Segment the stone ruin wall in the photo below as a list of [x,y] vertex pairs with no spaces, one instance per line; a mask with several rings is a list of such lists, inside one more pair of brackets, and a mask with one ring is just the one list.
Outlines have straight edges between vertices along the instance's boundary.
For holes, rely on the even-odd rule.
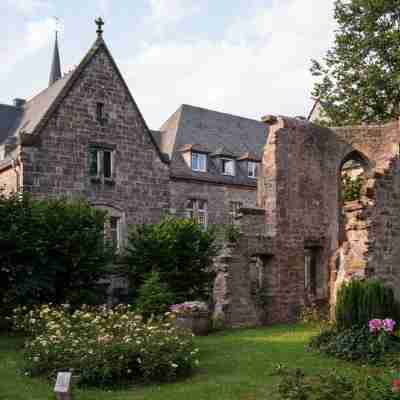
[[[380,126],[363,126],[347,128],[326,129],[301,120],[280,118],[271,124],[268,140],[264,150],[261,175],[258,184],[258,209],[244,209],[237,223],[241,233],[238,242],[229,244],[219,258],[217,264],[218,273],[215,287],[216,317],[229,326],[250,326],[295,321],[301,307],[310,297],[305,288],[305,255],[314,250],[317,255],[318,281],[316,295],[311,297],[315,300],[325,300],[334,305],[337,289],[350,274],[380,278],[395,289],[396,297],[400,299],[400,174],[399,154],[400,131],[398,122]],[[341,166],[352,157],[362,161],[365,177],[360,200],[342,205],[341,200]]]

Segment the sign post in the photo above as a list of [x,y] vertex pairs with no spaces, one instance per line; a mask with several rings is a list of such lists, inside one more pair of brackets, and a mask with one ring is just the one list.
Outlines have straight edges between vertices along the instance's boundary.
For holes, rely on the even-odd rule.
[[71,372],[59,372],[57,375],[56,385],[55,383],[54,391],[56,395],[57,400],[72,400],[71,380],[72,374]]

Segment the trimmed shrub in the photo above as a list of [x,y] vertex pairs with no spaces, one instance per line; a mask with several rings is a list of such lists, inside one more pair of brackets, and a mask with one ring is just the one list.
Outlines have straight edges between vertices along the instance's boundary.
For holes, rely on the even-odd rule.
[[32,376],[43,376],[54,377],[60,369],[69,369],[73,371],[79,385],[98,386],[111,386],[140,381],[172,381],[191,372],[197,362],[197,350],[194,345],[192,335],[187,332],[178,330],[170,320],[150,320],[146,322],[128,306],[119,305],[113,308],[85,306],[72,312],[68,305],[58,306],[45,305],[28,310],[26,307],[17,309],[14,316],[15,329],[24,331],[30,337],[26,342],[24,352],[25,371]]
[[394,298],[393,290],[384,286],[380,281],[372,280],[353,280],[348,283],[343,285],[340,289],[337,296],[336,313],[336,322],[338,330],[350,329],[355,326],[360,327],[365,327],[371,319],[378,318],[382,319],[387,318],[392,318],[396,319],[397,315],[397,307]]
[[127,248],[126,261],[127,267],[126,271],[130,282],[133,299],[137,298],[139,288],[151,272],[158,272],[161,282],[165,283],[174,296],[174,303],[182,302],[188,300],[204,299],[210,296],[215,273],[211,268],[214,256],[217,254],[218,248],[214,231],[210,230],[206,231],[193,220],[168,217],[158,224],[152,225],[143,225],[135,228],[130,234]]

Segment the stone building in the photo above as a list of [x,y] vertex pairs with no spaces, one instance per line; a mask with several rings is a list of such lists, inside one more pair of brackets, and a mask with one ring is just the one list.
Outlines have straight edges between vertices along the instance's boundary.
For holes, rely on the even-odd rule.
[[[166,213],[193,217],[204,225],[236,223],[240,232],[237,242],[228,243],[216,261],[217,277],[214,290],[215,316],[229,326],[252,326],[260,324],[293,321],[304,303],[311,300],[334,303],[337,290],[343,281],[355,275],[379,277],[395,289],[396,296],[400,299],[400,163],[400,127],[398,121],[382,126],[364,126],[344,128],[323,128],[301,119],[267,117],[261,122],[186,105],[181,106],[157,131],[150,131],[102,37],[102,21],[98,20],[97,39],[79,65],[62,77],[57,39],[48,87],[28,101],[16,99],[13,106],[0,105],[0,185],[11,191],[25,191],[37,197],[84,197],[96,206],[109,210],[111,234],[117,246],[122,246],[128,225],[157,222]],[[354,165],[363,182],[360,198],[343,204],[341,194],[342,170]]]
[[256,178],[266,137],[266,127],[261,122],[186,105],[181,106],[157,132],[149,130],[119,70],[103,39],[100,24],[97,39],[79,65],[71,72],[62,77],[57,36],[55,44],[48,88],[28,100],[15,99],[13,106],[0,104],[0,185],[11,191],[29,192],[36,196],[62,196],[87,198],[92,204],[107,209],[113,218],[121,243],[125,237],[127,225],[159,221],[163,213],[172,213],[181,216],[191,216],[204,225],[228,224],[241,206],[254,207],[256,203]]
[[[323,128],[305,121],[287,118],[270,119],[266,122],[270,125],[267,143],[264,149],[261,172],[258,182],[258,208],[241,210],[241,217],[237,222],[242,234],[237,242],[226,247],[217,264],[218,272],[215,288],[216,316],[230,326],[251,326],[259,324],[292,321],[297,317],[300,307],[305,303],[312,300],[334,304],[337,290],[343,282],[354,277],[377,277],[393,288],[396,296],[400,301],[400,165],[399,161],[400,125],[398,121],[385,125],[349,127],[345,128]],[[363,184],[360,197],[353,201],[344,203],[341,196],[342,168],[350,161],[363,168]]]

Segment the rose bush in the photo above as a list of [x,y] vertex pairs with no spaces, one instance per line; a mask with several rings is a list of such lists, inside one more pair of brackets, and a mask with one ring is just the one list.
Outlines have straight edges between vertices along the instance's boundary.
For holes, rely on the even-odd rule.
[[134,312],[130,306],[121,305],[111,308],[105,306],[97,307],[84,306],[72,312],[68,305],[58,306],[44,305],[28,309],[24,307],[15,310],[13,320],[15,329],[29,334],[24,351],[25,371],[33,376],[39,375],[54,376],[61,369],[71,369],[76,377],[79,385],[111,386],[136,381],[172,381],[179,377],[189,374],[197,363],[197,351],[190,333],[177,329],[168,316],[163,319],[143,321],[142,317]]
[[170,308],[171,312],[177,315],[189,315],[201,313],[208,313],[209,311],[208,307],[206,303],[201,301],[189,301],[181,303],[172,305]]

